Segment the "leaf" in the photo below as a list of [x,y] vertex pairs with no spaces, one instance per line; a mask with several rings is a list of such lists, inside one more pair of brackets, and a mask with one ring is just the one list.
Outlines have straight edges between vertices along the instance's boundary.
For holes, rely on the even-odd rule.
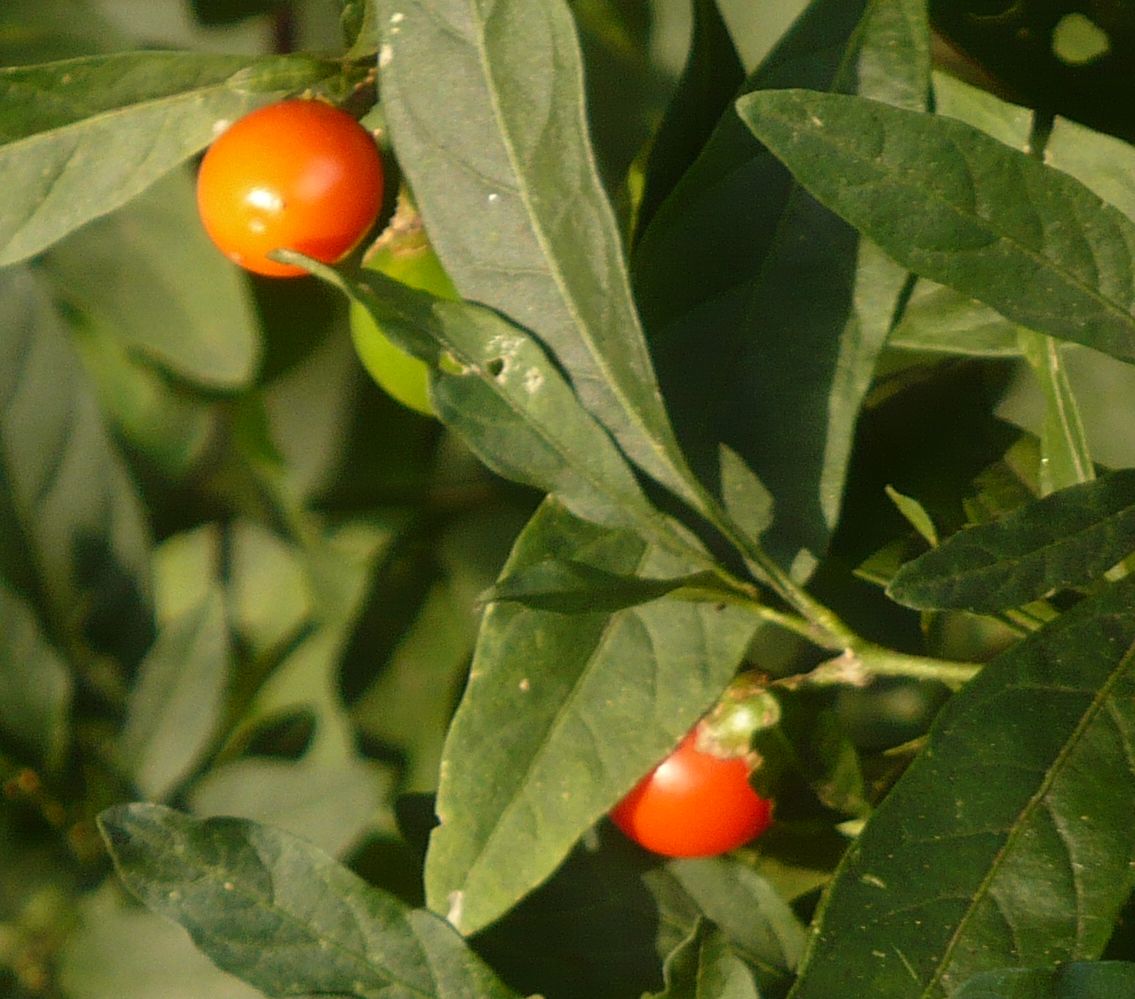
[[1115,918],[1131,891],[1135,858],[1131,830],[1135,783],[1130,763],[1135,749],[1135,669],[1135,582],[1128,579],[1085,601],[988,664],[939,714],[926,746],[885,799],[848,852],[824,900],[793,999],[828,999],[833,995],[944,997],[978,972],[1010,966],[1044,966],[1098,956],[1111,935]]
[[228,637],[222,594],[214,588],[203,602],[162,628],[140,667],[137,683],[129,698],[126,721],[120,739],[120,754],[141,793],[149,799],[159,800],[169,795],[190,772],[216,732],[224,706],[223,698],[231,667]]
[[666,987],[661,993],[654,993],[650,999],[760,999],[750,973],[743,962],[733,952],[721,931],[706,921],[699,921],[692,933],[668,958],[664,967]]
[[394,999],[413,995],[441,999],[507,999],[515,995],[498,981],[444,922],[420,910],[413,911],[370,886],[315,848],[286,833],[238,819],[195,820],[159,805],[118,805],[100,814],[99,824],[121,879],[150,909],[183,924],[197,944],[216,964],[272,996],[339,994],[365,999]]
[[530,334],[495,312],[477,305],[449,301],[409,287],[369,269],[347,276],[295,254],[284,254],[341,289],[366,308],[379,328],[399,346],[436,368],[431,374],[430,399],[439,418],[457,432],[480,459],[500,475],[556,495],[577,516],[608,526],[633,528],[680,550],[695,545],[649,503],[625,459],[600,425],[586,412],[554,363]]
[[32,609],[0,582],[0,692],[0,740],[30,765],[52,769],[62,763],[69,736],[68,728],[72,693],[71,679],[67,666],[43,634]]
[[693,26],[689,53],[681,78],[652,139],[645,169],[644,189],[637,208],[635,223],[639,231],[647,225],[657,209],[698,155],[744,81],[744,70],[731,37],[715,0],[693,0]]
[[859,98],[786,90],[742,97],[737,109],[755,134],[789,167],[810,192],[913,271],[988,304],[1009,319],[1035,331],[1078,342],[1123,359],[1135,360],[1135,289],[1132,282],[1135,224],[1076,181],[958,121],[895,108]]
[[1041,433],[1040,484],[1042,495],[1093,479],[1095,472],[1077,402],[1070,383],[1061,344],[1049,337],[1022,330],[1019,335],[1023,354],[1040,384],[1045,398],[1045,415]]
[[[839,511],[855,420],[908,275],[859,238],[847,225],[810,200],[729,109],[698,158],[651,221],[635,251],[635,285],[665,395],[696,469],[707,483],[726,479],[717,442],[723,442],[749,466],[775,500],[776,517],[761,539],[773,557],[806,576],[825,549]],[[858,91],[906,105],[924,107],[929,81],[928,30],[922,0],[855,2],[824,0],[813,4],[745,86],[747,91],[790,85]],[[720,491],[736,521],[745,522],[747,505],[727,496],[724,483]]]
[[751,964],[782,976],[795,968],[803,951],[805,931],[797,916],[766,879],[741,860],[726,856],[722,857],[675,860],[667,864],[669,872],[694,899],[704,914],[725,933],[736,952]]
[[[442,763],[437,809],[441,824],[432,835],[426,869],[427,902],[465,933],[473,933],[499,917],[555,870],[577,839],[677,742],[716,698],[731,677],[755,629],[756,617],[742,609],[665,599],[618,611],[565,615],[529,609],[517,603],[494,603],[486,610],[466,692],[449,731]],[[605,530],[571,517],[558,503],[546,502],[519,538],[504,573],[506,577],[554,554],[616,574],[664,578],[690,571],[688,564],[630,533]]]
[[216,389],[234,389],[246,385],[256,372],[260,353],[260,337],[247,288],[239,273],[209,242],[196,214],[192,179],[187,171],[175,170],[114,214],[92,222],[52,248],[43,261],[58,300],[81,313],[97,318],[100,328],[114,335],[122,344],[183,379]]
[[1030,503],[991,522],[963,529],[945,540],[940,546],[901,567],[887,591],[898,602],[920,609],[965,609],[978,612],[992,612],[1025,604],[1055,589],[1091,584],[1107,570],[1135,550],[1135,470],[1120,470],[1085,484],[1073,486]]
[[25,65],[75,57],[106,49],[125,48],[126,43],[104,17],[83,0],[57,0],[49,5],[37,0],[6,0],[0,11],[0,66]]
[[584,113],[582,65],[573,21],[564,0],[502,0],[490,5],[457,0],[381,0],[383,102],[399,161],[409,179],[434,247],[462,296],[498,310],[535,334],[554,355],[587,408],[639,466],[681,496],[695,494],[658,391],[631,292],[617,226],[597,172]]
[[13,588],[41,610],[50,635],[62,645],[76,639],[134,665],[151,637],[148,567],[150,542],[140,500],[104,427],[93,396],[68,342],[63,320],[53,306],[37,274],[24,268],[0,272],[0,441],[0,572]]
[[916,283],[902,316],[888,338],[887,345],[894,348],[968,356],[1011,357],[1019,355],[1018,328],[987,307],[951,289],[921,278]]
[[[78,58],[35,66],[0,68],[0,185],[7,194],[0,208],[0,266],[27,259],[81,225],[124,204],[164,174],[210,143],[220,124],[243,115],[271,94],[308,85],[331,73],[330,64],[307,61],[307,71],[297,78],[295,60],[166,52],[139,52]],[[246,70],[243,90],[228,86],[229,77]]]
[[[514,601],[531,608],[570,614],[600,611],[615,611],[649,602],[683,589],[713,591],[716,578],[710,572],[671,579],[649,579],[638,576],[623,576],[574,560],[552,557],[522,568],[519,572],[502,577],[483,597],[484,601]],[[733,595],[721,589],[718,599],[725,599]]]
[[968,980],[954,995],[955,999],[1114,999],[1119,996],[1135,993],[1135,964],[1116,961],[1101,962],[1073,962],[1054,969],[1010,968],[981,973]]

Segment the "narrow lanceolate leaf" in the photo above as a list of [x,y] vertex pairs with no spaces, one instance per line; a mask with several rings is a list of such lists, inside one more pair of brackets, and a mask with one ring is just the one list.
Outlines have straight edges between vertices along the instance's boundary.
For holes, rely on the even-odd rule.
[[380,0],[382,43],[380,66],[383,104],[399,160],[410,181],[434,246],[462,295],[503,312],[536,334],[557,358],[585,404],[637,464],[679,494],[691,496],[691,487],[660,397],[633,301],[617,225],[597,172],[587,128],[581,60],[573,20],[564,0]]
[[1084,484],[1073,486],[1031,503],[992,522],[963,529],[932,550],[901,567],[887,591],[898,602],[920,609],[966,609],[978,612],[993,612],[1025,604],[1055,589],[1090,584],[1135,549],[1135,470],[1121,470]]
[[30,607],[0,581],[0,681],[0,741],[8,755],[35,767],[54,767],[61,763],[66,746],[72,689],[71,679],[65,664],[46,639]]
[[[328,74],[328,66],[309,60],[298,81],[295,60],[281,64],[287,71],[276,77],[274,59],[251,60],[244,57],[165,52],[136,52],[82,58],[41,65],[0,69],[0,188],[6,193],[0,204],[0,267],[36,254],[67,233],[125,203],[159,177],[207,145],[222,126],[277,92],[301,88]],[[244,82],[239,89],[228,85],[229,78],[244,69]]]
[[[531,609],[514,602],[492,603],[486,611],[466,692],[447,737],[436,809],[442,823],[432,834],[426,869],[427,902],[467,934],[498,918],[557,869],[577,839],[677,742],[727,685],[753,633],[756,619],[747,611],[718,604],[694,603],[667,598],[613,612],[605,610],[567,614]],[[687,573],[689,565],[629,532],[608,531],[569,516],[557,503],[546,503],[523,531],[505,571],[506,577],[557,554],[619,576],[667,577]]]
[[53,637],[76,640],[134,663],[149,638],[149,537],[138,496],[105,429],[91,389],[68,340],[68,331],[36,272],[15,267],[0,273],[0,575],[40,609]]
[[217,965],[272,996],[342,995],[364,999],[511,999],[515,997],[444,922],[376,890],[322,852],[290,834],[244,820],[225,818],[196,820],[160,805],[120,805],[103,812],[98,821],[121,879],[152,910],[184,925],[196,943]]
[[1135,268],[1135,223],[1074,179],[953,119],[904,110],[857,98],[790,90],[747,95],[737,106],[748,126],[791,170],[809,191],[913,271],[990,305],[1011,320],[1036,331],[1081,343],[1122,359],[1135,360]]
[[[695,467],[708,483],[727,478],[717,443],[724,442],[757,476],[775,500],[775,518],[761,529],[763,545],[784,565],[796,563],[797,575],[807,573],[825,548],[839,512],[853,433],[860,406],[907,279],[906,271],[858,236],[850,226],[808,197],[774,156],[759,144],[730,106],[698,158],[654,216],[635,250],[635,284],[664,392]],[[929,35],[924,0],[820,0],[812,5],[745,86],[746,91],[793,86],[854,92],[909,107],[924,108],[929,89]],[[745,499],[728,496],[723,481],[720,494],[736,520],[747,528]]]
[[948,704],[932,728],[927,746],[879,807],[848,852],[823,903],[793,999],[823,999],[843,995],[928,999],[949,996],[976,973],[1006,967],[1051,967],[1063,961],[1089,960],[1100,955],[1135,881],[1135,847],[1131,819],[1135,805],[1135,583],[1130,578],[1087,600],[992,662]]
[[646,999],[760,999],[751,974],[745,964],[733,951],[728,940],[720,930],[707,921],[699,921],[688,938],[668,956],[664,966],[665,988],[662,992],[653,994]]
[[138,679],[127,706],[127,716],[120,743],[120,755],[135,784],[148,800],[161,800],[188,775],[217,729],[223,711],[224,695],[230,672],[230,653],[222,595],[215,589],[197,606],[162,628],[140,667]]
[[430,397],[437,416],[454,429],[487,465],[503,476],[555,494],[576,516],[610,526],[632,528],[683,551],[692,543],[647,501],[629,464],[598,422],[583,407],[553,361],[529,333],[496,312],[475,304],[448,301],[410,288],[378,272],[367,270],[348,276],[303,257],[286,254],[340,288],[369,311],[380,328],[403,349],[432,365]]

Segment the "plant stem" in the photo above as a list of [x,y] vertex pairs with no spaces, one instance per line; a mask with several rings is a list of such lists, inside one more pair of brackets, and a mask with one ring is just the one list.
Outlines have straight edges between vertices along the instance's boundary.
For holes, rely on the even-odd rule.
[[855,647],[849,648],[837,657],[826,661],[807,673],[785,678],[775,682],[784,687],[848,685],[864,686],[873,680],[883,677],[894,677],[939,682],[956,690],[972,679],[981,668],[979,664],[951,661],[897,652],[860,640]]

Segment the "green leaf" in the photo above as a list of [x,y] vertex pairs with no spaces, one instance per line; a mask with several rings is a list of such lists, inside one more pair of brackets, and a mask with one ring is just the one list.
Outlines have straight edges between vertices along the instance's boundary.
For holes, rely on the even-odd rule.
[[41,610],[50,634],[62,646],[75,639],[134,664],[150,639],[149,534],[138,495],[103,425],[93,396],[67,338],[67,329],[36,273],[23,268],[0,272],[0,426],[0,575]]
[[[206,146],[225,122],[237,119],[271,94],[316,82],[331,71],[326,64],[311,63],[303,80],[274,78],[277,60],[174,52],[138,52],[80,58],[34,66],[0,68],[0,186],[7,192],[0,210],[0,267],[30,257],[81,225],[124,204],[178,164]],[[242,69],[258,71],[258,93],[231,88],[227,80]]]
[[[717,442],[722,441],[752,468],[776,501],[776,516],[762,541],[776,559],[805,576],[825,549],[839,511],[855,420],[908,275],[831,214],[810,200],[729,109],[699,157],[655,215],[635,251],[635,284],[666,398],[698,472],[707,483],[726,479]],[[811,7],[745,86],[746,91],[793,85],[855,91],[916,108],[925,105],[929,86],[928,29],[922,0],[855,2],[824,0]],[[724,484],[720,488],[736,521],[744,522],[746,507],[727,497]]]
[[1024,604],[1056,589],[1090,584],[1135,549],[1135,470],[1121,470],[1084,484],[1070,487],[1035,501],[992,522],[967,528],[946,539],[939,547],[904,565],[892,581],[887,592],[900,603],[921,609],[964,609],[981,612],[992,612]]
[[222,714],[231,661],[222,593],[214,588],[202,602],[161,629],[140,667],[138,678],[128,702],[126,720],[120,739],[119,753],[140,792],[148,799],[159,800],[168,796],[191,771],[216,733]]
[[[552,557],[525,567],[515,573],[502,577],[483,597],[484,601],[514,601],[531,608],[570,614],[600,611],[614,611],[649,602],[679,590],[703,591],[708,599],[714,590],[717,579],[711,572],[669,579],[654,579],[616,574],[579,561]],[[718,590],[718,599],[724,599],[733,595],[728,591]]]
[[694,490],[660,398],[634,304],[616,222],[597,173],[584,114],[582,66],[574,24],[564,0],[502,0],[489,6],[463,0],[381,0],[383,103],[399,160],[413,189],[433,245],[462,296],[502,312],[532,332],[552,351],[586,406],[634,462],[677,493],[689,498]]
[[99,815],[99,825],[123,882],[151,909],[184,925],[196,943],[216,964],[272,996],[336,994],[368,999],[420,996],[441,999],[509,999],[516,994],[505,988],[444,922],[421,910],[414,911],[370,886],[322,852],[287,833],[238,819],[196,820],[161,806],[136,804],[113,807]]
[[1018,327],[987,307],[949,288],[920,278],[916,283],[900,320],[892,331],[887,342],[888,346],[907,350],[984,357],[1011,357],[1019,355]]
[[1019,335],[1022,351],[1041,387],[1045,400],[1045,416],[1041,431],[1040,490],[1042,495],[1093,479],[1095,472],[1077,402],[1070,383],[1061,344],[1049,337],[1022,330]]
[[[665,599],[623,610],[566,615],[530,609],[515,603],[494,603],[486,610],[468,686],[449,733],[443,757],[437,809],[441,824],[432,835],[426,870],[427,903],[465,933],[472,933],[496,919],[553,872],[578,838],[678,741],[715,699],[731,677],[755,629],[756,617],[742,609]],[[628,532],[607,531],[570,517],[559,504],[547,502],[524,530],[505,569],[506,577],[556,554],[615,574],[665,578],[689,571],[689,565]]]
[[503,476],[556,495],[576,516],[609,526],[636,529],[682,551],[695,544],[647,501],[631,468],[602,427],[585,410],[555,364],[530,334],[494,311],[470,303],[449,301],[408,287],[378,272],[366,270],[347,276],[301,256],[284,253],[343,290],[368,310],[378,327],[399,346],[437,369],[431,373],[430,399],[439,418],[457,432],[484,463]]
[[710,923],[704,920],[698,922],[690,936],[667,958],[664,968],[666,987],[662,992],[652,994],[651,999],[760,999],[751,975],[745,964],[733,951],[723,933]]
[[895,108],[859,98],[789,90],[747,95],[737,108],[754,133],[787,165],[810,192],[913,271],[988,304],[1013,321],[1038,332],[1078,342],[1123,359],[1135,359],[1135,288],[1132,278],[1135,224],[1076,180],[958,121]]
[[661,204],[695,160],[744,81],[744,69],[715,0],[693,0],[693,27],[688,58],[677,87],[651,142],[649,155],[645,167],[644,189],[636,211],[635,225],[640,230],[647,225]]
[[1126,994],[1135,994],[1135,964],[1116,961],[1102,962],[1074,962],[1055,968],[1010,968],[981,973],[968,980],[954,995],[954,999],[1115,999]]
[[119,211],[88,224],[52,248],[42,261],[58,299],[78,312],[95,318],[101,329],[113,334],[125,347],[157,363],[179,377],[215,389],[234,389],[246,385],[256,372],[260,351],[260,337],[247,288],[238,270],[218,252],[205,235],[196,213],[192,179],[187,171],[176,170]]
[[34,614],[25,602],[0,583],[0,687],[0,740],[29,764],[53,769],[62,763],[67,744],[72,690],[71,678],[66,665],[44,636]]
[[978,972],[1010,966],[1042,966],[1099,956],[1112,933],[1115,917],[1131,892],[1135,851],[1131,830],[1135,783],[1130,764],[1135,747],[1135,582],[1128,579],[1083,602],[987,665],[940,713],[923,751],[884,800],[845,857],[824,900],[793,999],[829,999],[834,995],[945,997]]
[[736,952],[752,965],[772,974],[782,975],[796,968],[805,944],[805,930],[795,913],[766,879],[741,860],[725,855],[721,857],[674,860],[667,865],[668,871],[696,902],[703,913],[725,933]]
[[0,66],[26,65],[82,56],[93,52],[126,47],[126,43],[105,19],[84,0],[56,0],[49,5],[37,0],[6,0],[0,11]]

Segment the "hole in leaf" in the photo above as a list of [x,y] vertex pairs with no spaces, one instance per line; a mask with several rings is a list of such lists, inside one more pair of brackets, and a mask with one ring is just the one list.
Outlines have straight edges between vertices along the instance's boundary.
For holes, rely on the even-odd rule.
[[497,357],[488,361],[486,365],[486,369],[491,376],[498,379],[503,373],[505,368],[505,362],[503,358]]

